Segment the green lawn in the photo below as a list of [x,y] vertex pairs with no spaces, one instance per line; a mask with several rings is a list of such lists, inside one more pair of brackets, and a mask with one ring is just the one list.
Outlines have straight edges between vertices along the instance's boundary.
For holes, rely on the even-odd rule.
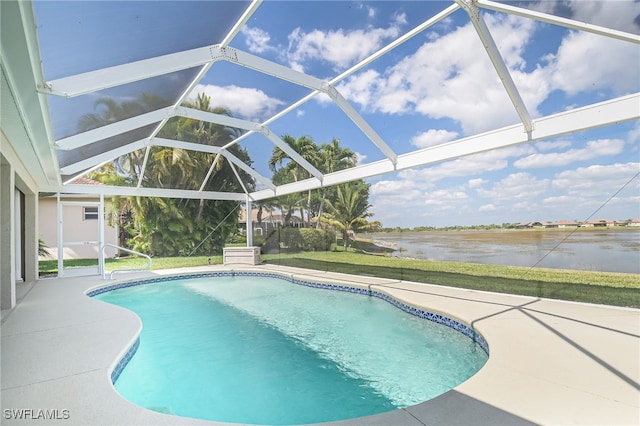
[[[348,252],[335,251],[333,252],[306,252],[266,255],[262,256],[263,263],[378,277],[513,294],[629,307],[640,308],[640,275],[632,274],[517,267],[468,263],[405,259]],[[222,255],[212,256],[169,258],[154,258],[152,269],[162,269],[201,266],[211,264],[222,264]],[[107,270],[112,270],[116,264],[121,268],[141,267],[146,265],[146,260],[141,258],[107,260]],[[40,275],[57,274],[57,261],[40,261]],[[84,266],[89,262],[95,266],[96,260],[65,261],[65,267]]]
[[[211,264],[222,264],[222,254],[215,256],[183,257],[161,257],[152,259],[152,270],[201,266]],[[146,267],[148,261],[144,258],[138,257],[128,257],[119,259],[106,259],[106,269],[109,271],[116,268],[121,269]],[[39,263],[39,272],[41,276],[45,275],[53,275],[57,274],[58,270],[57,260],[41,260]],[[71,260],[65,260],[65,268],[72,268],[92,266],[96,266],[98,263],[97,259],[75,259]]]

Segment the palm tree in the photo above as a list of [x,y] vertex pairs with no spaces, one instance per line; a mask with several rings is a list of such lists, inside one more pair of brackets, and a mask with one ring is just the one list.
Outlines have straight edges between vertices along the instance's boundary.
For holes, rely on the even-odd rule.
[[[280,147],[275,147],[269,160],[269,168],[274,172],[283,168],[289,171],[294,182],[310,177],[310,173],[300,165],[295,162]],[[284,135],[281,139],[304,159],[315,166],[319,162],[320,158],[318,147],[310,136],[303,136],[297,139],[289,135]]]
[[[95,113],[86,114],[80,118],[78,125],[79,130],[84,132],[123,120],[164,107],[168,104],[167,100],[157,95],[146,93],[142,93],[138,99],[119,102],[115,99],[111,97],[100,97],[94,104]],[[112,163],[119,175],[127,176],[127,182],[134,185],[138,181],[142,163],[144,156],[143,154],[144,150],[138,150],[122,156],[117,159]]]
[[[343,239],[343,250],[347,250],[349,235],[349,231],[356,232],[368,228],[368,221],[365,219],[373,215],[367,211],[371,206],[368,202],[368,198],[363,195],[362,189],[361,185],[345,184],[337,187],[337,197],[334,201],[328,200],[326,202],[329,210],[321,219],[326,223],[341,231]],[[364,188],[368,193],[368,185]]]
[[[331,173],[337,171],[346,169],[355,166],[357,160],[354,152],[347,148],[341,148],[339,139],[333,138],[331,143],[321,145],[320,150],[320,159],[321,157],[320,170],[324,173]],[[327,189],[324,187],[318,211],[318,217],[322,216],[325,201],[327,194]],[[318,220],[316,224],[316,228],[319,228],[321,220]]]
[[[136,249],[147,251],[157,255],[172,255],[190,253],[193,247],[203,252],[210,252],[221,247],[227,234],[236,230],[237,219],[229,214],[237,207],[235,201],[186,200],[136,197],[130,201],[138,234],[132,240]],[[204,190],[239,192],[243,190],[229,162],[213,154],[174,148],[154,147],[149,154],[142,181],[143,186],[178,189],[197,189],[202,185],[209,169],[213,166],[214,172],[204,185]],[[165,138],[216,146],[226,145],[240,134],[239,130],[220,125],[175,116],[166,123],[158,136]],[[120,120],[150,110],[149,104],[154,102],[153,96],[143,96],[138,100],[119,104],[110,99],[102,99],[97,107],[100,111],[83,117],[83,125],[88,129]],[[143,157],[137,153],[132,153],[115,161],[97,172],[110,175],[99,181],[111,179],[115,175],[124,176],[132,184],[137,184],[142,168]],[[221,114],[231,115],[226,108],[212,108],[209,97],[201,94],[187,106]],[[250,165],[251,161],[246,150],[238,146],[228,148],[236,157]],[[252,190],[255,184],[251,176],[239,169],[238,174],[247,189]],[[219,223],[223,224],[205,246],[200,244]]]
[[[269,167],[274,173],[280,172],[290,177],[282,179],[281,183],[295,182],[311,177],[310,173],[303,167],[294,161],[280,147],[275,147],[269,160]],[[304,159],[316,167],[321,162],[321,157],[319,149],[311,137],[307,136],[302,136],[297,139],[290,135],[284,135],[281,139]],[[311,195],[311,191],[308,191],[307,198],[307,211],[310,211]],[[300,206],[301,219],[304,221],[304,211],[302,206]],[[311,221],[307,214],[307,222]]]
[[320,156],[321,160],[320,165],[320,170],[324,173],[329,173],[353,167],[356,165],[357,158],[354,152],[348,148],[341,147],[339,139],[333,138],[331,142],[320,145]]

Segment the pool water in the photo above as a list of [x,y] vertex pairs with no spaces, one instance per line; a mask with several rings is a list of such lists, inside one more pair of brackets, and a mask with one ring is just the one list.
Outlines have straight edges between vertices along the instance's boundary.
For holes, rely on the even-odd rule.
[[114,384],[118,392],[133,403],[159,412],[217,421],[260,424],[302,424],[345,419],[380,413],[416,404],[441,394],[461,383],[478,371],[487,360],[486,353],[467,337],[445,326],[410,315],[377,298],[301,286],[282,279],[250,276],[229,276],[165,281],[120,289],[100,294],[95,298],[131,309],[141,317],[143,324],[138,350]]

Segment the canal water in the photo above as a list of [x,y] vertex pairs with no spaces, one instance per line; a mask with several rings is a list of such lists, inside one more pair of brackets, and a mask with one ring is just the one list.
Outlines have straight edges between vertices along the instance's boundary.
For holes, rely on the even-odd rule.
[[640,229],[624,229],[540,230],[496,230],[482,231],[478,230],[418,232],[376,233],[365,236],[383,245],[391,245],[396,249],[391,256],[433,260],[452,261],[548,268],[611,272],[640,273]]

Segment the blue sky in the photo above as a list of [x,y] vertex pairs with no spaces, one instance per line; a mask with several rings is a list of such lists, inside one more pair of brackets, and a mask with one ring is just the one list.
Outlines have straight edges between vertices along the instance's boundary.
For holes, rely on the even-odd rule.
[[[373,217],[387,227],[444,226],[530,221],[585,220],[626,184],[625,188],[594,216],[619,220],[640,217],[640,178],[632,179],[640,170],[640,125],[638,121],[503,149],[369,179]],[[465,12],[459,10],[342,81],[335,86],[398,155],[517,123],[519,119]],[[218,42],[230,24],[215,2],[38,2],[35,7],[46,79],[52,79],[93,69]],[[449,1],[266,1],[262,4],[230,46],[325,80],[330,80],[450,5]],[[640,91],[640,46],[523,18],[485,11],[483,16],[532,117],[555,113]],[[236,117],[261,122],[308,94],[309,90],[228,62],[216,62],[191,94],[208,93],[214,105],[227,106]],[[321,94],[268,126],[276,135],[311,136],[318,144],[336,139],[355,152],[362,164],[384,159],[383,155],[328,97]],[[636,34],[640,33],[640,3],[629,0],[586,1],[522,1],[526,7]],[[55,138],[77,133],[77,111],[88,112],[99,95],[109,94],[124,99],[125,87],[70,99],[50,98]],[[274,145],[260,134],[242,140],[259,172],[270,177],[267,162]],[[167,75],[147,84],[179,91],[178,77]],[[237,4],[225,3],[226,10],[238,9]],[[194,69],[182,75],[196,75]]]
[[[546,220],[585,220],[640,171],[639,152],[640,125],[634,122],[466,157],[415,170],[409,170],[370,179],[373,217],[389,227],[442,226]],[[336,86],[398,154],[516,123],[518,119],[465,13],[460,10]],[[640,90],[640,47],[501,13],[485,13],[485,19],[532,116],[551,114]],[[441,2],[294,2],[266,2],[231,45],[323,79],[331,79],[448,5]],[[195,91],[204,91],[229,106],[235,115],[259,121],[307,94],[307,90],[228,64],[216,65]],[[309,135],[320,143],[336,138],[357,153],[362,163],[383,159],[382,155],[329,100],[318,97],[270,125],[277,134]],[[621,1],[530,2],[529,7],[549,12],[559,12],[575,19],[639,34],[639,2]],[[621,219],[640,217],[640,179],[635,179],[594,216]],[[254,159],[269,154],[272,146],[258,136],[244,142]],[[255,163],[256,169],[268,175],[265,164]]]

